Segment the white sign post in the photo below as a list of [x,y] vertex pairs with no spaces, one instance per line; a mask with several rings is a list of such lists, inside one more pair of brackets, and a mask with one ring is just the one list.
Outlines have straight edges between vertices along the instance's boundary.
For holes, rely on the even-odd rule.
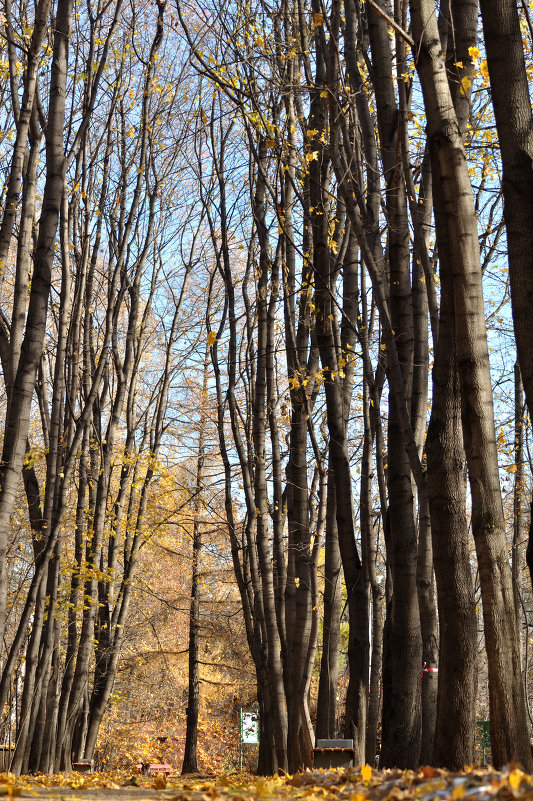
[[240,710],[240,771],[242,774],[243,766],[243,745],[259,745],[259,727],[258,712],[244,712],[242,708]]

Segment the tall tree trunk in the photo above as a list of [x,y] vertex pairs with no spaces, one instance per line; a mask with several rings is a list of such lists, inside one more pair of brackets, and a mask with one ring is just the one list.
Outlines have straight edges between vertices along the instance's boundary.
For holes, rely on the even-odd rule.
[[[533,418],[533,370],[531,310],[533,302],[533,120],[529,82],[527,73],[518,4],[509,0],[480,0],[481,13],[492,98],[502,164],[502,187],[504,202],[504,216],[507,236],[512,308],[517,351],[529,415]],[[533,518],[532,514],[526,557],[533,586]]]
[[207,403],[209,353],[206,352],[204,363],[202,397],[203,405],[200,412],[200,423],[196,467],[196,481],[194,502],[192,574],[191,579],[191,596],[189,630],[188,665],[188,690],[186,715],[187,719],[184,755],[182,767],[182,774],[198,772],[197,761],[197,741],[199,706],[199,645],[200,603],[200,571],[202,540],[202,534],[200,516],[202,505],[202,493],[204,484],[203,471],[205,459]]
[[317,705],[317,715],[315,729],[316,738],[331,738],[335,736],[336,723],[339,659],[341,599],[341,561],[336,520],[335,481],[333,471],[330,466],[328,473],[324,575],[323,626],[322,650]]
[[[383,765],[413,768],[418,764],[421,732],[420,675],[422,661],[422,647],[416,583],[417,561],[417,540],[410,464],[404,446],[396,402],[391,392],[389,407],[388,462],[387,478],[388,482],[391,528],[391,549],[388,555],[392,577],[392,600],[389,630],[392,663],[389,682],[383,687],[383,736],[382,757]],[[390,41],[386,22],[374,13],[369,15],[369,36],[372,54],[372,75],[375,88],[381,153],[383,164],[386,195],[391,321],[402,369],[407,404],[410,408],[413,376],[413,352],[414,338],[407,210],[407,204],[398,134],[398,116]]]
[[[335,2],[331,11],[330,43],[327,51],[320,36],[316,41],[317,49],[315,87],[312,97],[309,122],[312,133],[310,148],[317,148],[318,158],[310,163],[310,194],[316,305],[317,309],[316,333],[324,378],[329,439],[329,463],[335,477],[335,499],[337,531],[347,594],[349,621],[348,657],[350,677],[347,691],[345,717],[345,736],[353,740],[358,759],[362,759],[365,752],[365,744],[369,675],[369,609],[368,586],[356,545],[353,515],[352,486],[347,438],[347,426],[349,398],[341,381],[348,360],[338,352],[333,322],[335,318],[335,264],[329,243],[331,164],[328,149],[324,144],[328,110],[324,89],[327,84],[331,92],[336,92],[338,69],[336,46],[340,23],[340,4]],[[357,273],[355,269],[356,239],[350,235],[344,266],[346,270],[344,293],[347,302],[353,304],[357,291]],[[344,342],[344,353],[349,350]]]
[[516,622],[520,642],[520,625],[522,618],[522,606],[520,588],[521,546],[523,531],[523,523],[524,467],[524,409],[523,386],[519,364],[515,362],[514,369],[514,383],[515,387],[514,464],[515,468],[514,477],[513,504],[513,528],[512,559],[511,563],[516,617]]
[[[46,176],[43,199],[43,204],[34,256],[34,264],[25,332],[21,343],[19,360],[7,413],[0,470],[0,634],[2,634],[5,621],[6,575],[5,561],[10,519],[14,507],[17,489],[22,470],[30,421],[30,410],[38,367],[41,359],[45,333],[57,228],[63,191],[66,163],[64,153],[63,134],[69,39],[71,26],[73,0],[59,0],[56,17],[51,74],[50,100],[46,135]],[[48,3],[43,3],[38,11],[48,11]],[[46,17],[38,23],[45,24]],[[28,122],[31,115],[30,102]]]
[[480,0],[480,4],[491,92],[502,164],[502,187],[504,202],[504,214],[507,236],[512,307],[518,357],[529,413],[533,416],[533,356],[531,346],[532,333],[531,310],[533,302],[533,119],[529,81],[526,69],[523,40],[518,4],[510,0]]
[[440,194],[435,203],[437,242],[441,231],[449,243],[449,262],[444,265],[441,253],[441,269],[451,271],[453,284],[456,350],[462,402],[462,423],[472,496],[472,525],[478,559],[488,663],[492,753],[495,765],[499,767],[513,759],[520,761],[527,770],[533,762],[529,746],[522,684],[520,680],[520,662],[511,575],[508,559],[499,481],[488,351],[485,326],[476,215],[461,134],[449,90],[434,7],[432,0],[411,0],[411,16],[418,57],[417,68],[421,81],[427,117],[435,195]]
[[[473,761],[474,755],[477,643],[474,589],[470,567],[469,541],[464,480],[464,451],[462,443],[460,390],[455,361],[455,330],[451,276],[447,273],[441,273],[441,305],[439,323],[439,337],[433,370],[433,401],[426,445],[434,563],[436,576],[440,631],[437,717],[433,759],[434,764],[456,770]],[[434,677],[428,677],[428,681],[435,681]]]

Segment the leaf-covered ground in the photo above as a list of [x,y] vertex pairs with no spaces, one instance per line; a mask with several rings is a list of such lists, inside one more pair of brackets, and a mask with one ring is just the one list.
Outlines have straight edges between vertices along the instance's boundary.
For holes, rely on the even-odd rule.
[[460,774],[426,768],[416,771],[378,771],[364,765],[362,769],[309,771],[291,776],[265,778],[237,775],[183,777],[179,776],[143,776],[130,772],[119,772],[88,775],[74,773],[14,778],[11,774],[0,774],[0,794],[8,798],[15,797],[50,799],[54,801],[147,801],[154,799],[161,801],[278,801],[390,801],[509,801],[516,799],[533,801],[533,778],[517,768],[497,772],[491,769],[472,769]]

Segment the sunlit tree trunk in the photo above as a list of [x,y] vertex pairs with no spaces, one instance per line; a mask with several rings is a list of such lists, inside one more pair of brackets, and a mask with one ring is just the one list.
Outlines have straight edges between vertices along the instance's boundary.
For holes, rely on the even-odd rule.
[[461,390],[462,424],[472,497],[472,527],[476,545],[483,605],[484,630],[488,661],[492,752],[495,765],[500,766],[515,758],[528,769],[532,762],[527,731],[511,575],[508,558],[499,481],[488,351],[485,326],[476,214],[461,134],[449,90],[434,6],[431,0],[412,0],[411,9],[414,38],[419,54],[417,68],[423,90],[432,160],[435,202],[437,241],[441,230],[449,243],[449,262],[444,264],[441,254],[441,269],[452,272],[457,363]]
[[339,662],[341,595],[341,561],[336,520],[335,491],[335,479],[333,471],[330,467],[328,471],[324,575],[324,612],[322,646],[315,732],[316,738],[330,738],[335,737]]
[[[533,370],[531,310],[533,302],[533,119],[529,78],[527,74],[519,8],[518,4],[510,0],[480,0],[485,48],[490,79],[490,86],[502,163],[502,189],[504,201],[504,215],[507,237],[513,319],[518,357],[529,414],[533,416]],[[530,523],[527,559],[533,585],[533,523]]]
[[[30,411],[37,371],[41,358],[44,340],[57,228],[64,187],[65,161],[63,135],[69,40],[72,12],[72,0],[60,0],[57,11],[51,72],[50,100],[46,133],[46,176],[43,199],[43,205],[33,263],[33,271],[26,323],[6,419],[0,470],[0,611],[0,631],[4,627],[6,588],[5,559],[10,519],[22,470],[30,419]],[[36,38],[44,32],[38,29],[45,24],[49,6],[44,2],[38,11],[47,13],[35,30]],[[32,104],[29,101],[28,126],[30,121]],[[20,147],[26,148],[24,131]],[[38,51],[41,41],[37,38]],[[10,207],[8,215],[14,210]]]

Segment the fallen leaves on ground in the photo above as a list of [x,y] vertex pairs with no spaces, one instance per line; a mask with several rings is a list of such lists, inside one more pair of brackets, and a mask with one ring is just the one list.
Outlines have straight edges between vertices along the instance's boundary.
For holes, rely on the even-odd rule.
[[334,770],[310,770],[290,776],[259,777],[237,774],[228,774],[217,776],[141,775],[132,770],[91,774],[69,773],[16,777],[10,774],[0,774],[0,797],[61,797],[62,790],[80,800],[85,796],[99,799],[125,797],[133,792],[138,799],[160,797],[172,801],[295,801],[515,801],[533,801],[533,777],[514,766],[497,772],[491,769],[471,768],[459,774],[427,767],[414,771],[389,770],[379,771],[365,765],[358,769]]

